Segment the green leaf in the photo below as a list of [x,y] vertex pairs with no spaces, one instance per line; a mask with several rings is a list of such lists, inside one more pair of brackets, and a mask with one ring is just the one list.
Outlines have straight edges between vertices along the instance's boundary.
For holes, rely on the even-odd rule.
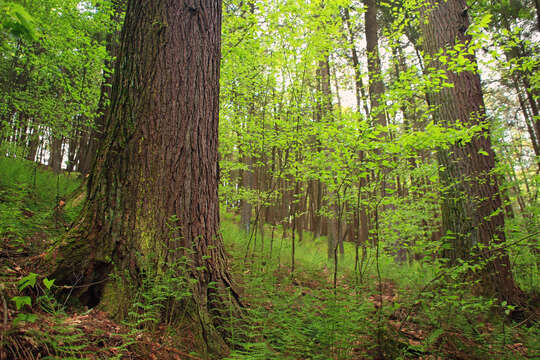
[[16,306],[16,309],[19,310],[25,305],[31,306],[32,302],[30,297],[28,296],[18,296],[11,298],[11,301],[14,301]]
[[9,2],[0,8],[4,12],[2,21],[0,23],[1,26],[7,28],[12,35],[19,37],[23,37],[33,41],[37,40],[37,36],[36,29],[33,18],[29,14],[23,6],[12,2]]
[[428,345],[429,344],[432,344],[436,342],[439,338],[440,336],[444,334],[444,330],[442,328],[438,328],[440,329],[437,329],[430,334],[427,340]]
[[31,272],[26,276],[21,279],[18,283],[18,287],[19,291],[21,291],[27,287],[29,286],[33,288],[35,286],[38,274],[34,273]]
[[52,286],[54,283],[55,279],[48,280],[50,279],[46,278],[44,280],[43,278],[43,282],[44,286],[48,289],[46,290],[50,290]]
[[20,313],[22,314],[18,314],[17,316],[13,321],[14,326],[22,322],[33,323],[37,320],[37,315],[33,314]]

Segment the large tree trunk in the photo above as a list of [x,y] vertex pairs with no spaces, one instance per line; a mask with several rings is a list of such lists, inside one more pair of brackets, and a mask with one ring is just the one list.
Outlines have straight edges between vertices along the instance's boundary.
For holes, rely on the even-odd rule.
[[[369,84],[370,112],[369,116],[373,124],[381,127],[382,132],[379,137],[382,142],[387,141],[391,138],[388,129],[388,119],[386,113],[386,104],[384,99],[385,89],[379,48],[377,12],[378,12],[377,0],[363,0],[366,8],[365,19],[366,52],[369,77]],[[380,194],[381,198],[387,198],[388,194],[387,187],[395,189],[394,181],[388,175],[392,169],[381,165],[380,173],[376,176],[372,176],[372,180],[378,181],[380,188]],[[390,210],[394,209],[393,204],[384,204],[381,209],[374,208],[375,214],[384,210]],[[398,242],[393,246],[399,249],[402,245]],[[374,150],[378,155],[382,155],[380,150]],[[396,233],[396,238],[401,238],[397,230]],[[379,239],[378,235],[373,239]],[[395,227],[390,224],[391,229]]]
[[194,281],[191,285],[191,299],[186,305],[188,320],[210,353],[223,353],[227,351],[218,317],[212,317],[213,312],[238,310],[239,302],[227,266],[227,261],[219,231],[218,177],[218,124],[221,15],[221,0],[178,1],[174,0],[130,0],[121,37],[121,46],[112,84],[111,107],[106,118],[106,136],[98,152],[93,170],[89,178],[87,199],[81,215],[59,247],[58,265],[54,275],[62,284],[79,284],[77,294],[82,302],[91,306],[99,303],[108,310],[120,310],[120,304],[128,304],[133,294],[128,288],[120,288],[107,276],[112,273],[135,285],[140,283],[145,265],[143,258],[150,255],[166,267],[186,255],[191,261],[187,272]]
[[[441,185],[446,189],[442,195],[442,210],[443,232],[451,238],[452,249],[448,256],[454,261],[468,257],[473,247],[479,244],[488,245],[505,242],[504,223],[504,214],[496,174],[494,174],[495,160],[489,134],[485,129],[485,133],[475,135],[469,143],[453,145],[448,151],[443,150],[439,151]],[[460,122],[466,126],[478,125],[485,121],[485,110],[480,78],[477,72],[468,71],[454,72],[446,70],[446,65],[434,60],[430,66],[446,71],[446,75],[453,86],[430,94],[430,103],[434,108],[434,117],[439,123],[451,127]],[[457,42],[467,45],[472,38],[465,33],[470,24],[466,10],[466,0],[456,0],[440,1],[430,0],[423,10],[430,22],[422,25],[425,37],[425,51],[433,55],[446,48],[454,46]],[[496,256],[493,260],[489,260],[482,277],[481,289],[483,293],[496,296],[511,303],[519,303],[521,293],[513,280],[508,255],[503,252],[487,254]],[[469,62],[476,64],[475,55],[467,55]]]

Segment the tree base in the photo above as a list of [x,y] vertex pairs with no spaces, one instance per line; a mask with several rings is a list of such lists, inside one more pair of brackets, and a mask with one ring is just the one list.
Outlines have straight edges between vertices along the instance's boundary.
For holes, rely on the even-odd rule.
[[[148,324],[136,324],[132,316],[139,311],[144,312],[144,307],[136,307],[134,303],[144,298],[151,290],[142,285],[154,281],[150,278],[143,279],[141,274],[135,274],[127,270],[118,271],[108,259],[104,248],[94,252],[92,244],[96,240],[82,227],[83,222],[79,222],[64,237],[50,254],[54,270],[51,276],[61,288],[60,296],[67,300],[92,308],[96,307],[106,312],[117,321],[130,321],[139,328],[145,328]],[[204,358],[222,358],[229,352],[229,345],[225,342],[230,329],[225,328],[230,322],[232,316],[235,320],[242,317],[242,308],[236,291],[232,289],[226,276],[222,275],[225,279],[211,279],[212,287],[194,280],[198,271],[190,269],[186,272],[179,273],[178,276],[187,276],[193,280],[186,279],[186,289],[190,295],[178,301],[156,297],[164,307],[156,315],[160,322],[169,324],[179,329],[186,329],[191,333],[195,347]],[[225,316],[228,321],[222,321]]]

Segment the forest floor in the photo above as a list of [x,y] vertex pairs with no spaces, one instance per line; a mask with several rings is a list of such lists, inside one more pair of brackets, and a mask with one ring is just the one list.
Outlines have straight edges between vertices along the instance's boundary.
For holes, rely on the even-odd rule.
[[[233,349],[228,359],[511,359],[540,358],[540,330],[536,318],[529,317],[519,321],[510,321],[492,300],[474,297],[460,286],[428,286],[436,273],[433,267],[395,264],[391,256],[375,257],[373,252],[368,252],[356,272],[353,255],[347,255],[338,266],[336,289],[333,282],[334,265],[326,261],[325,239],[309,240],[297,245],[294,274],[291,270],[290,239],[275,236],[251,239],[237,226],[235,214],[222,213],[222,232],[231,260],[231,267],[242,288],[247,320],[231,319],[226,331]],[[134,319],[116,322],[98,308],[88,309],[60,303],[53,296],[55,285],[42,275],[49,273],[45,252],[76,217],[82,203],[79,181],[75,175],[55,175],[32,165],[12,160],[0,159],[0,281],[1,337],[0,360],[9,359],[201,359],[193,347],[193,334],[161,321],[139,327]],[[347,244],[346,254],[354,254],[355,248]]]

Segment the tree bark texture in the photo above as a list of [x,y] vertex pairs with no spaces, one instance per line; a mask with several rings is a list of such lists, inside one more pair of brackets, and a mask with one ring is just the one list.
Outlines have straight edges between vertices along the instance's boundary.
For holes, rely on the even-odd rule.
[[40,143],[39,128],[39,124],[34,124],[30,137],[28,145],[28,151],[26,157],[27,160],[31,161],[35,161],[38,148]]
[[[83,302],[93,306],[103,301],[114,288],[106,276],[112,272],[135,284],[140,282],[143,266],[141,257],[152,255],[166,264],[172,264],[185,254],[191,258],[190,275],[196,282],[191,290],[191,322],[198,330],[209,353],[226,353],[223,333],[217,330],[220,321],[210,315],[226,306],[240,307],[229,272],[223,244],[219,232],[218,176],[218,128],[221,15],[221,0],[129,0],[121,37],[121,45],[112,83],[111,106],[106,117],[104,138],[88,181],[87,199],[80,219],[76,222],[59,248],[55,276],[64,283],[95,284],[81,287],[78,295]],[[115,302],[128,301],[130,294],[115,293]]]
[[536,13],[537,17],[537,27],[540,32],[540,0],[535,0]]
[[59,173],[61,171],[61,167],[63,159],[63,153],[62,149],[63,137],[58,137],[55,135],[50,136],[50,155],[48,164],[55,173]]
[[385,112],[381,102],[385,92],[385,88],[382,76],[380,57],[378,47],[378,34],[377,11],[377,0],[365,0],[364,2],[366,7],[365,20],[365,25],[366,45],[369,76],[369,93],[371,105],[370,109],[373,117],[377,124],[383,127],[387,127],[387,120]]
[[[465,144],[455,144],[448,150],[440,150],[438,155],[440,164],[440,178],[444,189],[442,196],[442,211],[443,233],[450,237],[453,248],[448,255],[451,260],[466,259],[473,247],[479,244],[488,245],[505,242],[504,223],[504,214],[496,175],[493,171],[495,166],[495,158],[487,128]],[[449,81],[454,86],[429,94],[430,104],[435,108],[434,117],[440,124],[451,127],[460,122],[466,126],[482,124],[485,120],[485,110],[480,78],[477,72],[467,71],[456,72],[448,71],[443,63],[433,60],[431,66],[445,70]],[[425,40],[424,47],[427,53],[433,55],[444,49],[451,48],[459,42],[466,45],[470,42],[471,37],[465,33],[470,23],[466,10],[467,5],[465,0],[454,0],[440,1],[430,0],[422,10],[429,20],[428,24],[422,24]],[[485,294],[496,295],[501,299],[513,303],[519,302],[519,290],[513,280],[508,255],[503,252],[487,254],[496,257],[488,261],[482,279],[481,289]],[[475,55],[467,55],[469,62],[476,64]]]

